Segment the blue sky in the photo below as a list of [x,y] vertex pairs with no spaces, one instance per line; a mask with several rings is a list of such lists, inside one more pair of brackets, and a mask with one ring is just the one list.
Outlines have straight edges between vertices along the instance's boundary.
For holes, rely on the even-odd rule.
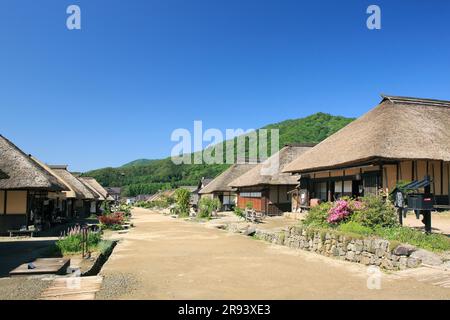
[[[291,118],[299,118],[319,111],[346,116],[359,116],[377,104],[381,93],[444,99],[450,99],[450,2],[444,0],[424,1],[400,0],[380,1],[348,0],[344,1],[254,0],[52,0],[0,0],[0,106],[2,122],[0,132],[26,151],[49,163],[68,163],[72,170],[86,170],[109,166],[117,166],[139,158],[157,158],[169,156],[174,143],[170,141],[171,132],[177,128],[192,129],[194,120],[202,120],[205,128],[254,128]],[[69,31],[66,27],[66,8],[71,4],[79,5],[82,12],[82,30]],[[382,30],[366,29],[366,8],[371,4],[378,4],[382,11]]]

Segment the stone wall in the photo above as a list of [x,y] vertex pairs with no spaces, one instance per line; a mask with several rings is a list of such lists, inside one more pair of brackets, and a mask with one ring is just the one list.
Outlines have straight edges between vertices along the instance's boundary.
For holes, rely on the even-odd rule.
[[236,228],[235,226],[228,229],[233,232],[240,232],[271,243],[313,252],[326,256],[333,257],[342,260],[359,263],[366,265],[375,265],[388,270],[394,270],[412,268],[418,267],[422,263],[422,259],[414,253],[423,251],[412,246],[375,238],[365,238],[358,235],[352,236],[335,231],[316,230],[303,227],[291,227],[283,231],[276,231],[259,229],[249,226],[245,232],[242,227]]

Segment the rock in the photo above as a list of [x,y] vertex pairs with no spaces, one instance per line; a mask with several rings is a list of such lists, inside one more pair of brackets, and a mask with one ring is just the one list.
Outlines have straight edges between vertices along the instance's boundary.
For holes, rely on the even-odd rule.
[[447,270],[450,270],[450,261],[447,261],[443,263],[443,267]]
[[375,255],[381,258],[382,257],[384,256],[385,252],[382,248],[379,248],[375,250]]
[[364,244],[362,240],[357,240],[355,243],[354,247],[354,251],[356,251],[358,253],[362,252],[364,249]]
[[391,260],[384,258],[386,259],[382,259],[381,266],[383,268],[390,270],[394,269],[394,266]]
[[333,256],[338,256],[339,254],[339,249],[335,246],[334,245],[331,247],[331,251]]
[[372,245],[372,240],[370,239],[364,239],[363,244],[364,242],[364,251],[366,251],[370,252]]
[[360,263],[364,264],[365,265],[369,265],[371,261],[371,258],[367,256],[361,256]]
[[441,257],[436,254],[426,250],[420,249],[418,250],[413,252],[410,257],[413,258],[420,260],[423,264],[434,266],[437,266],[442,265],[443,261]]
[[355,260],[355,253],[352,251],[348,251],[346,255],[346,260],[353,261]]
[[420,264],[420,260],[419,260],[415,258],[409,257],[407,261],[407,267],[410,268],[415,268],[419,266]]
[[255,234],[256,232],[256,228],[251,226],[248,227],[248,229],[247,227],[245,231],[244,229],[242,233],[247,236],[251,236]]
[[394,254],[400,256],[408,256],[412,254],[416,249],[414,246],[408,245],[404,245],[402,244],[398,246],[391,252]]
[[407,267],[407,262],[408,258],[404,257],[400,257],[398,264],[399,268],[402,270],[406,269]]

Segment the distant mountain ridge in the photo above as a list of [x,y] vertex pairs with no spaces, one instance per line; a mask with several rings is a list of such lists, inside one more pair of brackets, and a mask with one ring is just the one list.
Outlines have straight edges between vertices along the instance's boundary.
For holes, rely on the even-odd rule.
[[151,163],[157,160],[155,159],[137,159],[121,166],[123,168],[129,167],[136,166],[146,165]]
[[[95,178],[104,186],[118,186],[122,187],[124,196],[132,196],[140,194],[151,194],[163,189],[171,188],[183,185],[196,185],[202,177],[215,177],[229,167],[229,165],[223,164],[206,165],[208,164],[194,165],[185,164],[175,165],[169,156],[168,157],[164,159],[139,159],[128,163],[118,168],[106,168],[94,170],[84,173],[85,176],[91,176]],[[339,130],[355,119],[341,116],[335,116],[325,113],[316,113],[308,117],[296,119],[291,119],[265,126],[260,129],[279,129],[279,146],[280,148],[287,144],[296,143],[318,143]]]

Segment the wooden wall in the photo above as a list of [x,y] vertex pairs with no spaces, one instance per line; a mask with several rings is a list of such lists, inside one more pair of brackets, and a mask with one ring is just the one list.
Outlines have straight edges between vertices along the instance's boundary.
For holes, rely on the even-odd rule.
[[[0,214],[16,214],[27,215],[27,191],[21,190],[0,190]],[[6,209],[5,207],[6,204]]]

